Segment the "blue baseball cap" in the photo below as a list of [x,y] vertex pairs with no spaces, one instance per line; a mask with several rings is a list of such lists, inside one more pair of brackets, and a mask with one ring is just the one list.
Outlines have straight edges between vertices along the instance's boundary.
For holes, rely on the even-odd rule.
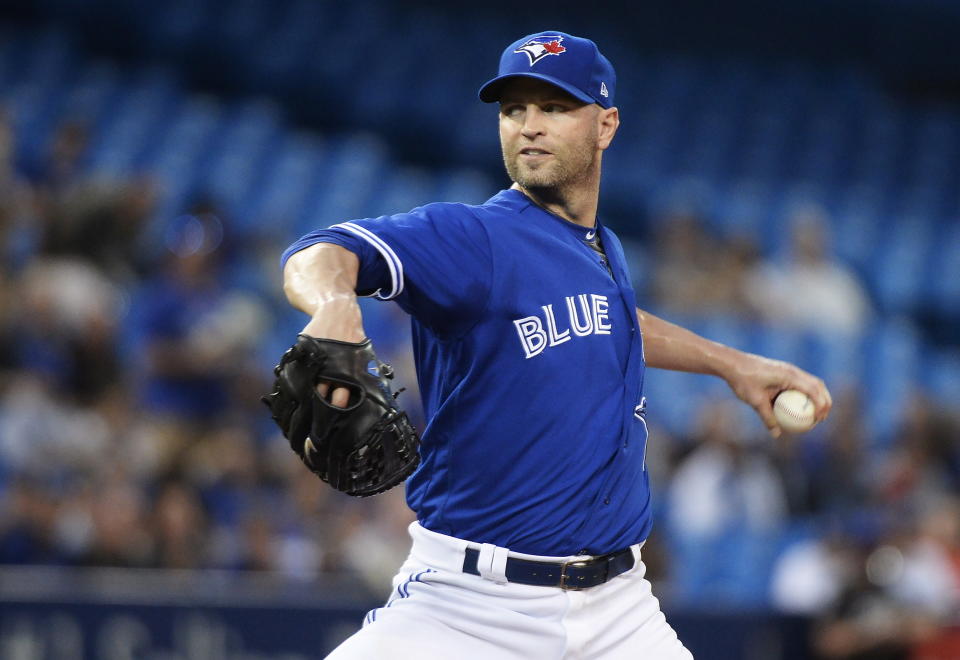
[[523,37],[506,48],[501,56],[498,75],[480,88],[478,98],[487,103],[499,101],[501,89],[505,81],[517,77],[528,77],[543,80],[560,88],[585,103],[596,103],[605,108],[609,108],[613,105],[616,77],[613,67],[607,58],[603,56],[593,41],[557,31],[545,31]]

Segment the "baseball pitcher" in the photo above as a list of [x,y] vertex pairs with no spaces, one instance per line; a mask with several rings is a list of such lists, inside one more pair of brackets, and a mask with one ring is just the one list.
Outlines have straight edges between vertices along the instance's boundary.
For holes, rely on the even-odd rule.
[[[297,341],[277,365],[275,390],[264,398],[295,452],[312,471],[336,488],[355,495],[373,495],[405,480],[408,504],[416,513],[410,555],[395,577],[389,601],[368,613],[361,629],[330,655],[337,660],[381,658],[517,660],[691,658],[665,619],[645,577],[641,548],[651,529],[650,491],[645,461],[647,434],[643,385],[647,367],[711,374],[724,379],[736,395],[754,408],[774,435],[780,431],[770,403],[782,390],[798,389],[813,399],[817,420],[826,417],[832,403],[823,382],[798,368],[714,343],[638,309],[621,242],[597,217],[602,156],[618,132],[614,67],[590,40],[553,30],[523,37],[503,50],[498,75],[480,88],[480,100],[499,105],[499,131],[505,167],[513,184],[479,206],[441,202],[391,216],[347,221],[302,237],[284,253],[284,288],[289,301],[311,317]],[[392,370],[377,359],[363,328],[357,295],[394,301],[411,316],[417,373],[428,423],[418,439],[391,387]]]

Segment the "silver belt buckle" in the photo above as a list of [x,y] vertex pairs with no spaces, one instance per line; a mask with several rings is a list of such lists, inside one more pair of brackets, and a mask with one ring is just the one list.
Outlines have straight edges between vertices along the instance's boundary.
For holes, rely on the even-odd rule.
[[569,590],[574,591],[587,589],[588,587],[569,583],[568,581],[570,577],[567,572],[568,568],[572,566],[577,567],[579,566],[584,567],[591,563],[593,560],[579,560],[575,561],[562,562],[561,569],[560,583],[559,587],[563,590]]

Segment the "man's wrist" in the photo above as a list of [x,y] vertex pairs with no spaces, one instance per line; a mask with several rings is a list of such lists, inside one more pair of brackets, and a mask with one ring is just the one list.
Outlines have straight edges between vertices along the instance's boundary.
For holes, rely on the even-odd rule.
[[351,300],[342,299],[329,301],[318,307],[314,314],[302,331],[305,334],[313,337],[352,342],[362,342],[366,337],[362,323],[362,319],[359,306],[354,296]]
[[733,376],[737,371],[737,364],[742,362],[745,355],[743,352],[726,345],[711,341],[711,347],[706,353],[706,372],[729,382]]

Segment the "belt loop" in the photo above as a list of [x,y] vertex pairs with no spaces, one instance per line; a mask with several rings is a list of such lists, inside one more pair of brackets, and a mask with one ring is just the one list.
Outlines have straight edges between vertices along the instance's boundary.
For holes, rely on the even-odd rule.
[[480,546],[477,568],[481,577],[494,582],[502,584],[507,582],[505,573],[508,554],[508,549],[485,543]]
[[495,547],[491,567],[495,582],[503,584],[507,583],[506,570],[509,552],[506,548],[499,547]]

